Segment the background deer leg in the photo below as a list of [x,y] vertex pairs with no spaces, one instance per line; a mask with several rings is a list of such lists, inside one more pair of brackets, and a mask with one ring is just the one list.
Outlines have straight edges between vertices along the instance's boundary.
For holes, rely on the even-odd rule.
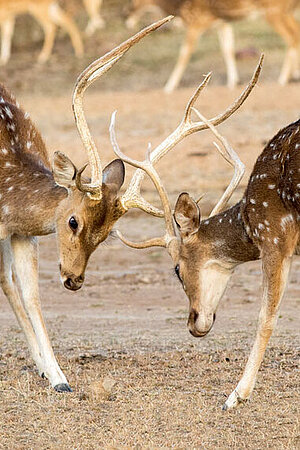
[[94,32],[98,29],[103,29],[105,26],[105,22],[103,18],[101,16],[100,11],[102,4],[103,0],[83,0],[84,5],[87,12],[89,16],[89,21],[86,28],[85,33],[89,36],[93,35]]
[[235,56],[234,35],[233,30],[231,25],[227,23],[222,23],[218,28],[218,34],[220,45],[223,55],[225,62],[227,73],[227,86],[230,88],[234,88],[237,84],[239,80],[238,72],[237,72]]
[[15,20],[14,18],[10,18],[5,20],[1,23],[1,52],[0,63],[1,65],[5,65],[8,61],[10,57],[11,53],[11,45],[14,29]]
[[16,278],[14,273],[13,260],[10,238],[1,242],[0,246],[1,248],[0,283],[4,293],[8,299],[11,306],[15,314],[19,324],[23,330],[26,337],[31,355],[37,366],[40,375],[43,376],[43,367],[42,360],[40,355],[38,343],[30,321],[25,310],[16,285]]
[[56,26],[50,19],[45,16],[45,10],[36,8],[32,12],[32,13],[42,27],[44,32],[44,40],[43,47],[40,53],[38,58],[38,62],[45,63],[50,57],[53,48],[56,30]]
[[55,358],[46,329],[41,310],[38,289],[38,263],[37,242],[35,238],[30,238],[18,236],[13,236],[12,241],[12,247],[15,266],[15,270],[20,290],[22,294],[24,305],[31,322],[38,344],[44,368],[43,370],[44,374],[49,380],[52,386],[59,392],[67,391],[71,391],[66,379]]
[[293,77],[298,79],[300,74],[299,67],[299,57],[300,35],[300,29],[299,25],[293,16],[289,15],[281,15],[283,16],[269,14],[266,17],[269,22],[283,39],[288,47],[284,62],[281,71],[279,78],[279,83],[284,85]]
[[181,47],[179,56],[176,64],[174,69],[169,78],[165,86],[164,90],[166,93],[170,93],[176,89],[180,82],[182,77],[185,70],[196,45],[198,38],[200,34],[200,30],[196,28],[192,28],[188,28],[185,40]]
[[56,25],[60,26],[65,29],[68,33],[71,39],[74,50],[77,57],[81,57],[83,54],[83,45],[79,30],[71,18],[60,8],[58,4],[55,3],[49,6],[49,14],[50,18]]
[[266,347],[270,338],[276,322],[279,305],[286,285],[293,252],[296,245],[296,241],[293,250],[285,256],[280,253],[278,249],[268,249],[262,258],[263,272],[263,292],[262,305],[260,313],[257,333],[256,338],[249,357],[242,377],[235,390],[232,392],[223,406],[224,410],[237,406],[238,403],[248,399],[250,396],[254,387],[258,371],[265,352]]

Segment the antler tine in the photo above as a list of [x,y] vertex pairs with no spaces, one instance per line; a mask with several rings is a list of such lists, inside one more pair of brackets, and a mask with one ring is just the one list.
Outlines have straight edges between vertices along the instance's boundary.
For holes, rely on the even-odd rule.
[[83,103],[83,95],[86,89],[95,81],[105,73],[134,45],[147,35],[172,19],[173,15],[156,22],[142,30],[118,46],[114,49],[95,61],[91,64],[81,73],[76,82],[74,89],[72,106],[76,124],[84,146],[87,151],[89,160],[91,167],[91,188],[98,188],[98,195],[93,194],[92,198],[98,199],[101,198],[102,171],[100,158],[95,144],[93,140],[84,114]]
[[[189,135],[208,128],[208,124],[202,121],[193,123],[190,118],[192,109],[200,93],[207,84],[210,78],[210,74],[207,74],[204,79],[190,100],[186,108],[184,116],[178,127],[160,144],[152,151],[150,158],[152,163],[156,163],[183,139]],[[262,53],[258,64],[250,81],[237,99],[223,112],[208,121],[213,125],[217,125],[223,122],[233,114],[245,101],[258,81],[259,76],[261,72],[264,56]],[[124,197],[127,198],[127,192],[131,190],[133,183],[139,187],[138,183],[141,183],[143,179],[143,175],[141,175],[140,170],[137,170],[133,176]],[[124,209],[128,209],[127,204],[123,202]]]
[[210,80],[213,72],[209,72],[205,77],[200,85],[199,85],[197,89],[189,101],[186,108],[183,120],[183,122],[186,122],[191,120],[191,112],[194,105],[199,97],[199,96],[202,91],[206,86]]
[[166,247],[166,241],[165,237],[157,238],[150,239],[139,243],[130,241],[126,238],[123,235],[118,229],[116,232],[120,240],[126,245],[132,248],[139,249],[149,248],[154,246],[165,247]]
[[234,173],[230,183],[221,197],[217,204],[213,209],[209,217],[217,214],[222,211],[240,182],[244,174],[245,169],[244,165],[236,153],[230,145],[226,138],[221,135],[212,123],[209,122],[200,112],[193,108],[194,111],[197,115],[210,129],[216,137],[222,144],[224,147],[224,151],[215,141],[214,144],[220,153],[223,157],[234,169]]
[[[184,138],[193,133],[207,129],[208,125],[202,121],[194,123],[184,119],[189,116],[185,112],[184,118],[180,124],[175,131],[153,150],[151,154],[151,162],[156,163],[178,143]],[[235,101],[223,112],[208,121],[214,125],[218,125],[223,122],[233,114],[244,102],[249,95],[256,84],[261,71],[264,56],[262,53],[258,64],[250,81],[246,87]],[[202,89],[206,86],[210,76],[210,74],[208,74],[197,90],[189,102],[188,107],[193,107],[196,99]]]
[[[121,200],[123,204],[126,203],[126,208],[138,208],[149,214],[159,217],[164,217],[164,212],[155,207],[148,202],[141,196],[140,191],[141,178],[144,178],[144,170],[139,170],[139,173],[134,183],[131,184],[131,189],[126,191],[126,197],[124,193]],[[111,118],[111,121],[109,130],[111,143],[115,153],[118,157],[129,164],[134,165],[134,167],[140,167],[140,163],[138,161],[132,160],[123,153],[120,148],[117,142],[115,131],[115,125],[116,115],[117,111],[113,111]],[[147,158],[149,154],[150,156],[151,147],[147,149]]]
[[121,239],[125,244],[135,248],[144,248],[154,246],[163,246],[168,248],[173,239],[177,240],[176,235],[171,208],[167,193],[162,183],[158,174],[154,168],[150,158],[151,154],[148,149],[145,160],[143,161],[138,161],[129,157],[122,152],[117,142],[115,131],[115,125],[116,111],[112,114],[110,128],[110,135],[111,141],[115,154],[126,163],[127,163],[143,171],[149,175],[159,194],[163,207],[164,213],[163,213],[166,226],[166,233],[164,237],[151,239],[142,243],[133,243],[124,238],[120,232],[117,233]]

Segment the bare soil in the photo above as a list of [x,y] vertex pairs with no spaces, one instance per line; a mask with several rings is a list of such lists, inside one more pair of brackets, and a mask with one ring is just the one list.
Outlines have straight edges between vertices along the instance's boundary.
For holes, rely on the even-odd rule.
[[[65,395],[55,393],[45,380],[39,378],[32,363],[22,334],[3,294],[0,305],[0,447],[7,449],[44,448],[81,449],[130,447],[145,448],[161,447],[226,449],[230,448],[283,449],[300,447],[299,412],[299,336],[300,260],[295,258],[287,291],[281,309],[277,327],[269,345],[251,401],[225,414],[220,407],[239,380],[254,338],[260,302],[261,267],[259,262],[246,264],[238,268],[220,305],[215,326],[206,338],[198,340],[189,335],[186,325],[188,302],[173,273],[171,261],[165,251],[158,249],[136,251],[125,248],[117,239],[111,238],[91,256],[84,287],[76,293],[66,292],[59,282],[55,236],[40,238],[40,291],[44,314],[56,355],[75,392]],[[181,89],[171,96],[165,96],[160,88],[175,59],[162,57],[176,47],[172,39],[179,39],[172,30],[147,40],[86,95],[87,116],[104,164],[114,158],[107,131],[112,110],[118,109],[118,139],[124,151],[141,159],[150,140],[154,146],[171,132],[180,121],[186,103],[204,71],[216,70],[216,79],[199,100],[198,108],[209,118],[223,109],[239,94],[241,87],[229,92],[224,85],[224,68],[214,39],[210,34],[198,51],[209,50],[203,59],[195,58]],[[52,60],[44,67],[31,66],[37,52],[27,53],[26,42],[21,47],[15,40],[13,57],[9,65],[0,72],[1,80],[14,91],[19,100],[30,113],[45,138],[50,154],[57,149],[64,151],[79,165],[86,161],[73,121],[71,110],[71,91],[75,76],[87,62],[110,48],[128,33],[120,25],[120,19],[115,18],[104,33],[97,35],[95,43],[101,41],[98,50],[88,39],[86,61],[74,61],[67,39],[60,36]],[[255,45],[265,44],[267,54],[266,69],[258,86],[244,106],[220,128],[246,164],[247,173],[232,202],[241,196],[255,160],[266,142],[280,128],[299,117],[300,106],[299,83],[279,88],[276,79],[284,53],[269,38],[270,31],[259,22],[256,27],[247,23],[237,30],[248,46],[254,43],[242,31],[252,29],[255,37],[260,26],[264,31]],[[211,134],[205,132],[187,139],[159,164],[159,170],[173,202],[183,189],[196,197],[205,192],[201,211],[207,215],[229,181],[232,172],[213,147]],[[117,225],[131,238],[137,240],[162,233],[162,222],[132,210]],[[243,82],[249,78],[255,64],[256,58],[240,62]],[[157,196],[151,184],[145,182],[143,195],[156,204]],[[125,186],[133,172],[128,168]]]

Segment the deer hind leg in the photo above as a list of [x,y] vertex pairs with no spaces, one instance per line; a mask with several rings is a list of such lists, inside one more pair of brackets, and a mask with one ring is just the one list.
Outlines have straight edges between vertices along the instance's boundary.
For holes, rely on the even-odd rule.
[[15,314],[19,324],[23,330],[26,337],[31,355],[37,366],[40,375],[42,376],[44,371],[43,363],[41,357],[37,340],[30,321],[25,310],[17,288],[16,279],[13,264],[13,258],[10,237],[0,244],[1,253],[0,272],[0,282],[4,293],[8,299],[11,306]]
[[56,25],[60,26],[65,29],[68,33],[71,39],[74,50],[77,57],[81,57],[83,54],[83,45],[79,30],[73,21],[59,6],[55,1],[49,7],[49,17]]
[[284,85],[292,78],[299,78],[299,56],[300,34],[300,29],[299,25],[293,16],[285,14],[287,15],[267,15],[267,19],[278,33],[283,39],[287,45],[288,48],[279,78],[279,84]]
[[227,86],[230,88],[234,88],[238,84],[239,78],[236,65],[235,54],[235,50],[233,29],[231,25],[227,23],[222,23],[220,27],[218,27],[218,34],[220,45],[223,55],[225,62],[227,73]]
[[223,406],[224,410],[235,407],[241,402],[247,400],[250,396],[254,387],[258,371],[265,352],[266,347],[271,336],[273,330],[276,323],[277,315],[280,303],[287,281],[293,253],[296,246],[297,239],[295,239],[293,249],[283,255],[278,250],[269,248],[264,254],[262,258],[263,272],[263,296],[256,338],[246,365],[243,375],[236,388],[230,395]]
[[102,4],[103,0],[83,0],[84,5],[87,12],[89,16],[89,21],[86,28],[85,32],[87,36],[92,36],[96,30],[105,28],[105,22],[103,18],[101,16],[100,11]]
[[11,53],[11,45],[14,29],[15,19],[13,18],[8,18],[1,23],[1,50],[0,65],[5,65],[8,61],[10,57]]
[[35,238],[31,238],[15,236],[12,239],[12,247],[16,274],[19,286],[23,299],[24,305],[30,320],[37,340],[44,367],[44,374],[49,380],[54,389],[59,392],[68,391],[72,391],[55,358],[46,329],[41,310],[38,288],[38,264],[37,243]]
[[167,93],[171,93],[176,89],[179,84],[192,54],[196,45],[198,38],[200,34],[200,30],[196,28],[189,27],[187,30],[186,38],[180,50],[180,53],[176,64],[174,69],[169,78],[165,86],[164,91]]

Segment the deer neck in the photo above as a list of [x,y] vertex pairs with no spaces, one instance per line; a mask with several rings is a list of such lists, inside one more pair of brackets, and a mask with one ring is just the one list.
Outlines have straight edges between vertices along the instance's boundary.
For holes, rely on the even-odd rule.
[[55,231],[55,212],[58,205],[67,195],[66,189],[57,186],[53,178],[46,149],[40,134],[32,122],[29,115],[22,110],[14,98],[4,87],[0,85],[0,240],[10,235],[15,234],[30,236],[45,235]]
[[198,234],[200,242],[207,242],[210,248],[211,255],[217,259],[222,259],[228,266],[233,267],[242,263],[253,260],[257,260],[260,256],[260,252],[258,248],[254,243],[247,233],[241,210],[242,203],[241,201],[229,209],[219,214],[201,222],[200,228]]
[[55,232],[55,212],[59,204],[67,195],[67,190],[56,185],[51,172],[49,168],[39,161],[34,161],[33,159],[26,161],[23,154],[22,159],[16,158],[14,162],[11,157],[9,164],[0,174],[0,186],[1,190],[0,207],[0,223],[1,221],[0,234],[1,238],[14,234],[19,234],[29,236],[45,235]]

